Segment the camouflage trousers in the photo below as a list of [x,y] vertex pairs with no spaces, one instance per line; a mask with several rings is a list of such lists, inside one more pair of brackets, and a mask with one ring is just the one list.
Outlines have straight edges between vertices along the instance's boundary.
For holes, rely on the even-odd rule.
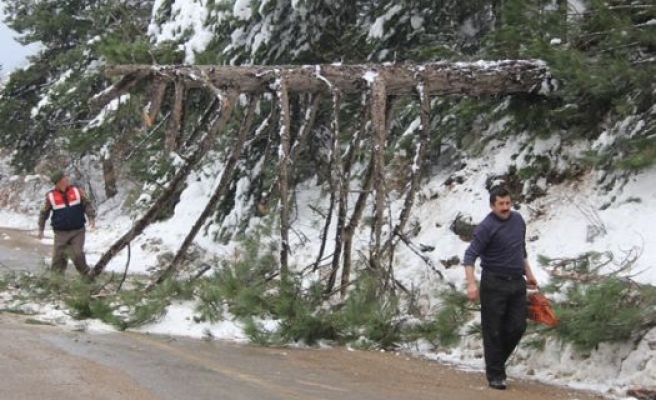
[[68,249],[70,249],[72,260],[78,272],[83,275],[88,275],[89,271],[84,251],[85,235],[85,228],[69,231],[54,230],[54,244],[51,269],[53,272],[63,274],[67,268]]

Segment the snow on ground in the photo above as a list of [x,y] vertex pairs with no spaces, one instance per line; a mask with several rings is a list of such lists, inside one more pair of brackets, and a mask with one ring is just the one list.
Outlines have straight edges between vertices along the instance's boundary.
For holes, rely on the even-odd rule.
[[[548,275],[537,262],[538,254],[553,257],[573,257],[590,250],[615,252],[618,256],[635,247],[641,254],[634,268],[635,280],[656,285],[656,248],[650,246],[656,239],[656,168],[635,176],[627,185],[605,194],[595,187],[595,176],[548,188],[548,195],[520,208],[528,224],[528,237],[536,236],[528,245],[529,258],[540,283],[547,283]],[[527,378],[619,395],[617,389],[636,384],[652,385],[656,384],[656,330],[652,330],[639,344],[605,345],[587,355],[578,354],[568,346],[550,341],[543,352],[522,348],[513,356],[509,372],[512,378]],[[505,172],[519,146],[510,144],[496,149],[483,158],[468,160],[466,167],[459,171],[444,171],[422,185],[411,221],[422,226],[413,242],[435,246],[435,251],[425,254],[442,270],[440,260],[463,255],[467,244],[450,231],[449,226],[458,213],[471,215],[474,221],[482,219],[489,210],[485,182],[488,176]],[[217,163],[190,177],[172,218],[151,225],[131,247],[130,273],[143,273],[157,264],[156,256],[166,251],[175,251],[204,206],[219,178],[221,165]],[[318,251],[323,220],[311,206],[327,209],[326,197],[314,182],[306,182],[297,193],[298,212],[292,216],[297,234],[292,234],[292,261],[298,269],[313,264]],[[227,320],[214,324],[194,321],[194,303],[174,303],[161,320],[143,327],[138,331],[171,335],[234,340],[247,340],[239,322]],[[99,205],[98,228],[87,236],[88,262],[94,263],[106,248],[131,227],[133,220],[121,212],[119,200],[111,200]],[[424,293],[424,306],[430,309],[437,304],[436,294],[443,285],[431,270],[408,247],[399,247],[395,268],[396,277],[406,285],[418,288]],[[477,370],[483,369],[481,342],[468,337],[454,350],[437,352],[421,342],[411,350],[423,356]],[[37,217],[34,213],[40,200],[35,200],[35,205],[25,208],[33,213],[28,215],[0,209],[0,226],[35,230]],[[43,317],[79,328],[79,322],[74,322],[55,307],[37,310]],[[195,243],[215,254],[230,255],[233,248],[215,244],[206,236],[199,236]],[[465,272],[457,266],[444,271],[446,279],[462,287]],[[370,234],[369,226],[363,226],[353,246],[365,247]],[[109,266],[110,270],[123,271],[127,254],[123,250]],[[110,327],[94,322],[86,322],[83,329],[106,332]],[[463,184],[445,185],[446,179],[455,174],[466,178]],[[392,201],[391,208],[397,216],[404,202],[402,198]],[[590,225],[606,232],[589,241]],[[330,243],[324,254],[332,254]],[[334,236],[334,222],[330,234]],[[40,189],[45,193],[47,184]]]
[[189,311],[194,309],[196,303],[190,302],[177,302],[168,307],[166,315],[159,322],[147,325],[138,330],[159,335],[184,336],[199,339],[205,339],[218,338],[224,340],[229,340],[243,342],[248,341],[247,337],[244,333],[242,324],[236,321],[226,320],[212,324],[205,322],[198,322],[194,319],[194,315]]

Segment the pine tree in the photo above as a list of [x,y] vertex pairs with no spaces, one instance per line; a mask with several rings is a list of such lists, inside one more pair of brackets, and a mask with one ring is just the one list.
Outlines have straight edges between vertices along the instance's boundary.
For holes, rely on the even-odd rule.
[[649,110],[654,101],[655,46],[656,26],[650,23],[656,12],[656,6],[624,1],[587,1],[585,10],[568,7],[565,1],[555,5],[550,2],[527,2],[516,0],[507,0],[500,3],[494,30],[486,38],[487,43],[480,54],[500,58],[539,58],[546,61],[559,83],[558,89],[551,97],[515,96],[511,101],[509,110],[514,118],[508,129],[548,136],[558,132],[563,140],[596,140],[604,130],[600,125],[601,121],[610,126],[611,142],[597,146],[586,156],[603,168],[617,168],[640,169],[653,163],[656,143],[653,138],[656,127],[656,120]]
[[[19,41],[24,44],[39,42],[42,50],[30,58],[30,64],[25,69],[16,71],[11,75],[0,101],[0,114],[3,134],[0,143],[5,146],[16,150],[13,163],[20,171],[31,171],[44,156],[55,156],[62,155],[75,161],[88,154],[97,153],[117,132],[99,128],[97,116],[88,106],[88,100],[105,87],[107,83],[98,67],[108,58],[146,62],[148,51],[143,49],[143,40],[138,40],[138,32],[145,31],[150,15],[151,1],[133,1],[129,2],[68,0],[59,2],[51,2],[14,0],[6,1],[7,25],[20,34]],[[133,44],[124,47],[125,42]]]

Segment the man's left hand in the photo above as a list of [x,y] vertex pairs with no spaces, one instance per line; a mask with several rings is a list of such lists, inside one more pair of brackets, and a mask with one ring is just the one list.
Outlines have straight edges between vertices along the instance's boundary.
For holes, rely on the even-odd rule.
[[89,227],[91,231],[95,230],[96,226],[95,220],[91,220],[89,224]]

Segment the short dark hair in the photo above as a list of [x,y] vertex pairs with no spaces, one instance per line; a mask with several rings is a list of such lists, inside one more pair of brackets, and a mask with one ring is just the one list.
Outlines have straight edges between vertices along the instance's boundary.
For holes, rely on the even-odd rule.
[[494,205],[498,197],[508,197],[512,195],[510,193],[505,187],[501,186],[495,186],[497,187],[493,187],[490,191],[490,198],[489,196],[490,205]]

